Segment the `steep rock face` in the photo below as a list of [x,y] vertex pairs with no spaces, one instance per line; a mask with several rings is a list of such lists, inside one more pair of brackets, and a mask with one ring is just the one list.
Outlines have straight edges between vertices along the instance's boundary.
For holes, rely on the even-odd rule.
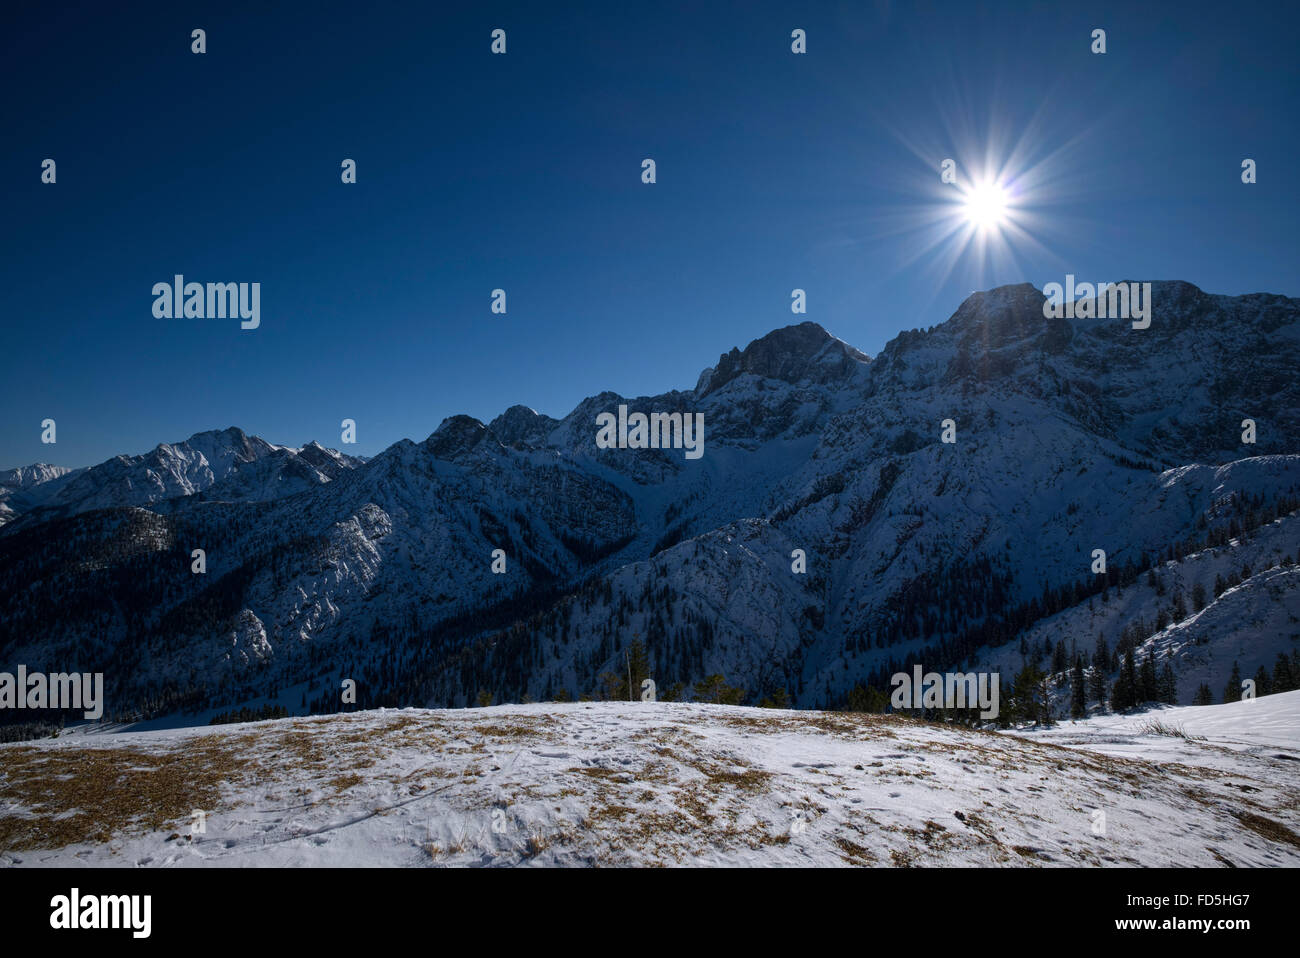
[[[918,658],[937,667],[977,659],[1053,621],[1082,638],[1101,622],[1099,588],[1136,597],[1136,571],[1212,548],[1241,559],[1248,531],[1295,509],[1300,490],[1300,401],[1293,372],[1300,360],[1300,301],[1272,295],[1211,296],[1186,283],[1154,282],[1151,327],[1136,331],[1128,321],[1046,319],[1043,294],[1026,284],[971,295],[946,323],[898,335],[872,360],[810,322],[778,330],[721,357],[692,390],[628,399],[610,391],[588,399],[559,421],[515,405],[489,423],[453,415],[423,442],[401,441],[368,462],[310,445],[294,451],[230,430],[41,482],[14,476],[12,489],[55,487],[62,508],[31,509],[0,534],[0,662],[104,663],[119,707],[226,704],[287,687],[314,701],[345,668],[364,681],[366,704],[467,704],[486,689],[498,699],[591,692],[634,634],[648,644],[661,689],[719,671],[754,697],[784,688],[798,705],[834,704],[853,686]],[[704,457],[689,461],[679,449],[596,449],[596,416],[618,409],[704,415]],[[1133,598],[1131,618],[1103,617],[1112,641],[1152,612]],[[1261,655],[1287,615],[1275,609],[1257,615]],[[189,573],[191,549],[206,549],[207,575]],[[1286,605],[1290,590],[1271,584],[1254,592]],[[1241,443],[1242,418],[1256,420],[1258,443]],[[1090,571],[1098,548],[1112,571],[1102,581]],[[1178,661],[1197,644],[1162,643]],[[1293,555],[1281,546],[1266,556],[1271,569]],[[506,572],[493,572],[495,549],[505,553]],[[949,419],[957,442],[940,441]]]

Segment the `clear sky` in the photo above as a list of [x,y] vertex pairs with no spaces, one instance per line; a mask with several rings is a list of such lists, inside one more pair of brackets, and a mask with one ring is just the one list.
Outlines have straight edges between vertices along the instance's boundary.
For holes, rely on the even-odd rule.
[[[3,328],[0,468],[43,461],[75,467],[233,424],[280,444],[339,443],[340,419],[358,421],[358,453],[373,454],[400,438],[424,439],[446,416],[464,412],[486,421],[516,402],[557,417],[604,388],[632,396],[690,387],[722,351],[807,318],[872,355],[900,330],[942,323],[971,290],[1022,281],[1186,279],[1211,292],[1300,294],[1297,4],[965,3],[844,3],[338,4],[153,4],[14,7],[0,43]],[[195,282],[261,282],[261,328],[244,332],[236,320],[154,318],[152,286],[178,273]],[[960,183],[997,175],[1013,201],[1007,224],[971,241],[938,169],[951,156]],[[40,444],[40,421],[57,420],[58,445]],[[807,316],[791,315],[792,288],[807,290]],[[340,183],[342,159],[357,160],[358,183]],[[507,30],[507,54],[492,55],[490,32]],[[190,53],[193,28],[207,30],[207,53]],[[57,183],[41,184],[41,160],[56,159]],[[506,289],[507,314],[490,312],[492,289]],[[1241,160],[1256,160],[1258,183],[1241,183]],[[807,54],[790,52],[794,28],[807,31]],[[657,183],[641,183],[643,158],[657,161]],[[1090,52],[1095,27],[1106,29],[1106,54]]]

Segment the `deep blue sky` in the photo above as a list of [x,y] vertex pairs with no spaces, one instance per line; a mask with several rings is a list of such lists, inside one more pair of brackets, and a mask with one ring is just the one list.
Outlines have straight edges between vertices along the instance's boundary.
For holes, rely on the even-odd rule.
[[[893,3],[365,4],[140,4],[125,9],[24,5],[0,39],[3,328],[0,468],[42,461],[78,466],[233,424],[278,443],[339,445],[339,420],[357,419],[361,454],[428,435],[445,416],[462,412],[487,420],[517,402],[559,418],[584,397],[608,388],[631,396],[689,387],[720,352],[807,317],[872,355],[900,330],[942,323],[972,289],[1016,282],[1184,278],[1211,292],[1299,294],[1297,5],[1104,3],[925,4],[921,13]],[[938,163],[951,155],[964,173],[992,156],[1019,185],[1034,240],[997,259],[942,243],[927,251],[917,230],[953,191],[939,183]],[[261,282],[262,328],[243,332],[235,320],[154,319],[150,287],[180,271],[190,280]],[[790,314],[791,288],[808,290],[808,316]],[[508,55],[488,53],[492,28],[508,30]],[[58,446],[40,445],[39,422],[58,420]],[[342,158],[358,160],[358,185],[339,183]],[[488,311],[493,287],[507,289],[508,315]],[[1259,183],[1240,184],[1242,158],[1258,161]],[[657,159],[658,184],[640,183],[641,159]],[[1107,54],[1089,53],[1092,28],[1107,29]],[[207,29],[208,53],[190,54],[192,28]],[[39,183],[43,158],[57,159],[57,185]],[[790,53],[792,28],[808,31],[808,54]]]

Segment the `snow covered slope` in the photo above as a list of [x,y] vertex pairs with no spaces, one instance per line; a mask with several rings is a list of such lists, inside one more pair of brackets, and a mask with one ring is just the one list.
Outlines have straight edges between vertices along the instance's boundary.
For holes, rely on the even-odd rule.
[[[544,704],[447,711],[389,710],[169,732],[66,735],[58,739],[0,746],[0,863],[13,866],[96,865],[168,867],[286,865],[915,865],[1047,866],[1058,865],[1300,866],[1300,691],[1246,703],[1165,710],[1137,721],[1108,717],[1029,734],[980,732],[889,716],[659,703]],[[203,831],[192,831],[195,809],[203,812]]]

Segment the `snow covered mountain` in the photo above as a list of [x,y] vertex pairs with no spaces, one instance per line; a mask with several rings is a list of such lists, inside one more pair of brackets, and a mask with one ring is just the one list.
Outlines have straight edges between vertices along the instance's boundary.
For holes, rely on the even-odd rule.
[[[489,423],[453,416],[422,442],[401,441],[365,463],[315,447],[287,451],[232,429],[44,481],[0,534],[0,665],[105,671],[117,711],[209,713],[240,701],[337,708],[340,680],[357,681],[359,705],[450,705],[600,694],[603,673],[618,674],[629,639],[644,641],[661,691],[720,673],[750,701],[784,692],[799,706],[828,706],[916,661],[932,669],[983,662],[1016,669],[1021,637],[1091,650],[1097,637],[1169,658],[1182,702],[1204,680],[1221,690],[1234,660],[1246,675],[1294,647],[1300,469],[1300,301],[1267,294],[1216,297],[1183,282],[1154,282],[1151,327],[1137,331],[1127,321],[1044,319],[1043,294],[1026,284],[973,294],[945,324],[902,333],[872,359],[810,322],[777,330],[719,358],[690,390],[631,398],[603,392],[558,421],[517,405]],[[704,414],[704,456],[690,461],[677,449],[597,448],[596,417],[623,405],[631,412]],[[1243,581],[1193,614],[1189,589],[1228,567]],[[1158,605],[1169,618],[1179,595],[1185,615],[1156,627]],[[206,573],[192,573],[192,550],[205,550]],[[506,573],[492,571],[496,549],[504,551]]]
[[234,427],[201,432],[180,443],[160,444],[151,452],[135,456],[118,456],[96,466],[74,470],[42,464],[0,472],[0,502],[9,507],[8,522],[22,517],[25,525],[96,509],[136,506],[169,508],[168,500],[189,496],[236,501],[257,501],[300,492],[328,481],[364,462],[364,458],[344,455],[313,442],[299,449],[277,446]]
[[26,502],[31,501],[31,493],[35,488],[49,483],[72,472],[70,468],[41,463],[37,463],[30,466],[0,471],[0,527],[10,521],[26,506]]

